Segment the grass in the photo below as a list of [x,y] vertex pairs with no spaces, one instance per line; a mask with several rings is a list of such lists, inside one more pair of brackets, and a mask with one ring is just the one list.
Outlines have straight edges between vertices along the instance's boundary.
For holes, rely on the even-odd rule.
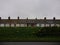
[[48,36],[42,37],[38,37],[33,33],[35,33],[40,30],[41,30],[41,27],[0,27],[0,41],[60,41],[60,36],[58,37],[54,36],[56,37],[52,36],[54,37]]

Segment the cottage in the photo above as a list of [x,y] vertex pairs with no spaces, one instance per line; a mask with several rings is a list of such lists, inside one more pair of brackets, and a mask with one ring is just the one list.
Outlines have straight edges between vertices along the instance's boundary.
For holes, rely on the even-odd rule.
[[0,27],[47,27],[51,26],[49,27],[55,26],[60,27],[60,19],[56,19],[54,16],[53,19],[46,19],[46,17],[43,18],[45,19],[36,19],[38,18],[34,19],[27,19],[29,18],[25,19],[19,19],[19,17],[16,19],[10,19],[10,17],[7,18],[9,19],[1,19],[1,16],[0,19]]

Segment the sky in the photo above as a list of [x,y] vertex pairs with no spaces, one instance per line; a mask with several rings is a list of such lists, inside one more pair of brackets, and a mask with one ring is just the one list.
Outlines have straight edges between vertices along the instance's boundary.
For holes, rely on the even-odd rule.
[[54,17],[57,17],[55,18],[60,19],[60,0],[0,0],[0,17],[4,18],[4,19],[9,17],[9,16],[13,19],[17,18],[19,15],[20,18],[24,18],[24,19],[28,17],[28,18],[33,19],[37,17],[39,19],[41,19],[45,17],[48,19],[48,18],[51,19]]

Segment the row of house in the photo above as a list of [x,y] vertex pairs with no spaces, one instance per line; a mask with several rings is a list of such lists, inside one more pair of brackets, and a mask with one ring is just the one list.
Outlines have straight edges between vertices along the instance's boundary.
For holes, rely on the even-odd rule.
[[1,19],[1,16],[0,18],[0,27],[50,27],[55,26],[60,27],[60,19],[56,19],[54,16],[53,19],[46,19],[46,17],[43,18],[45,19],[36,19],[38,18],[32,19],[27,19],[29,18],[25,19],[19,19],[19,17],[16,18],[18,19],[11,19],[9,16],[8,19]]

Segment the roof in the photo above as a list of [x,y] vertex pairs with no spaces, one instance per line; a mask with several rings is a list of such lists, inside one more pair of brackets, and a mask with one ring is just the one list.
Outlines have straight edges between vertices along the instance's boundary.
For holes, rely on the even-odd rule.
[[2,19],[1,18],[0,23],[55,23],[60,24],[60,19],[52,20],[54,19],[45,19],[47,20],[43,19],[9,19],[11,20],[6,19]]

